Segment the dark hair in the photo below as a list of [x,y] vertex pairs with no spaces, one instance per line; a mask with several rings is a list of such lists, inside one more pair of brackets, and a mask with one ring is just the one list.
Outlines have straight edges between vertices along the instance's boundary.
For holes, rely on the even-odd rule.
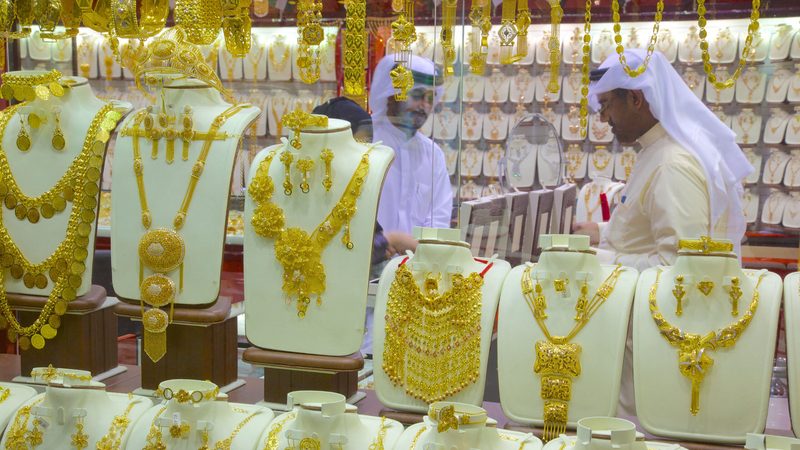
[[345,120],[350,122],[353,135],[357,132],[359,128],[366,126],[371,129],[372,122],[371,117],[364,109],[351,99],[344,97],[337,97],[317,106],[313,109],[312,113],[325,115],[331,118]]

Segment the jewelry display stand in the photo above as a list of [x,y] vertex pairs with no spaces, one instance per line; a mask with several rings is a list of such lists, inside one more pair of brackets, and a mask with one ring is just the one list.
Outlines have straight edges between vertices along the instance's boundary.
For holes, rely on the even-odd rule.
[[490,76],[485,78],[484,89],[484,100],[489,103],[506,103],[509,97],[510,79],[497,68],[494,68]]
[[567,104],[576,104],[580,103],[581,97],[581,82],[582,72],[573,69],[569,75],[564,76],[563,87],[563,102]]
[[781,222],[783,226],[789,228],[800,229],[800,192],[794,191],[789,193]]
[[786,168],[783,180],[783,184],[788,187],[800,187],[800,150],[794,149],[790,151],[791,156],[786,164]]
[[[708,241],[704,239],[679,244],[679,254],[672,267],[646,269],[639,278],[633,317],[633,362],[636,411],[639,422],[646,431],[655,435],[701,442],[743,443],[746,433],[763,432],[767,417],[774,353],[763,349],[773,348],[777,334],[782,285],[779,275],[763,271],[743,270],[732,250],[733,245],[726,241]],[[680,334],[669,334],[671,343],[661,333],[671,333],[672,327],[680,327]],[[688,341],[686,335],[696,336],[703,341]],[[675,292],[681,292],[681,302],[677,303]],[[748,314],[752,314],[752,320],[743,324]],[[654,316],[662,321],[657,326]],[[687,346],[677,349],[681,342]],[[683,369],[689,362],[691,369]]]
[[293,48],[291,42],[293,41],[292,36],[287,37],[280,33],[274,33],[268,41],[267,47],[268,75],[269,80],[274,81],[287,81],[292,79],[292,72]]
[[[528,263],[512,270],[504,282],[498,314],[498,364],[500,401],[505,415],[516,423],[543,426],[543,411],[548,403],[543,400],[546,390],[541,385],[543,375],[571,377],[571,385],[568,396],[568,426],[574,426],[576,419],[589,416],[614,416],[618,403],[623,359],[629,319],[638,272],[626,267],[613,282],[609,277],[615,270],[615,266],[601,266],[598,259],[589,249],[588,236],[553,235],[540,237],[542,252],[537,264]],[[523,292],[523,277],[527,274],[530,278],[530,289],[540,283],[530,295],[531,300],[542,289],[547,316],[544,321],[552,336],[566,336],[577,323],[575,318],[580,308],[578,300],[585,288],[587,304],[599,299],[595,297],[599,287],[608,281],[610,295],[569,343],[579,345],[579,374],[565,375],[570,369],[563,367],[561,374],[547,372],[556,360],[546,360],[548,355],[544,349],[549,342],[533,315],[532,308]],[[538,350],[541,342],[543,350]]]
[[681,76],[684,81],[687,85],[697,97],[698,99],[702,99],[706,83],[705,82],[705,77],[692,67],[687,67]]
[[712,64],[730,64],[735,60],[738,54],[738,33],[727,28],[715,29],[709,30],[708,34],[709,50],[709,59]]
[[659,34],[658,40],[655,49],[662,53],[670,64],[673,64],[677,58],[678,46],[678,42],[673,39],[672,32],[670,29],[662,29]]
[[463,101],[469,103],[476,103],[482,101],[484,94],[484,77],[470,73],[463,76]]
[[759,104],[763,101],[767,84],[767,75],[761,72],[756,67],[750,66],[741,75],[738,79],[736,84],[735,93],[736,102],[743,104]]
[[[359,415],[356,407],[346,403],[344,396],[336,393],[319,391],[294,391],[287,394],[286,402],[289,412],[276,417],[262,435],[259,442],[273,442],[269,449],[297,448],[308,449],[330,448],[377,449],[393,449],[403,430],[403,426],[396,421],[382,417]],[[257,448],[262,448],[260,443]]]
[[567,162],[565,170],[565,177],[568,181],[573,182],[586,178],[588,161],[587,155],[581,148],[580,144],[570,144],[565,154],[565,158]]
[[766,101],[769,103],[782,103],[786,100],[793,75],[791,71],[785,68],[778,68],[770,78],[768,83],[768,87],[766,91]]
[[514,76],[513,80],[510,84],[510,101],[513,103],[525,103],[531,101],[534,97],[535,88],[536,86],[534,78],[526,68],[519,68],[518,73]]
[[766,37],[759,29],[752,34],[752,41],[749,54],[744,56],[745,39],[746,41],[747,34],[743,33],[739,35],[739,58],[743,58],[749,63],[762,63],[766,60],[770,50],[770,39],[771,33],[766,34]]
[[[461,230],[435,229],[423,228],[416,252],[411,258],[398,257],[389,262],[383,272],[378,285],[373,325],[374,371],[374,382],[376,395],[382,404],[395,410],[416,413],[425,413],[429,402],[408,394],[407,389],[414,387],[397,384],[387,374],[384,362],[389,354],[392,361],[403,356],[395,355],[392,342],[403,338],[396,333],[412,333],[414,329],[410,327],[402,331],[392,328],[400,325],[387,324],[387,317],[392,317],[394,321],[401,320],[389,302],[413,300],[395,296],[404,289],[426,289],[422,295],[436,297],[448,302],[467,301],[469,292],[453,293],[450,279],[458,274],[469,279],[481,278],[479,299],[480,307],[479,323],[452,328],[451,332],[461,335],[475,325],[479,327],[477,347],[472,347],[470,339],[459,346],[460,358],[472,360],[479,366],[477,377],[472,379],[470,374],[442,374],[442,378],[421,381],[426,384],[432,383],[440,389],[434,396],[476,405],[482,405],[493,322],[502,283],[511,266],[507,262],[499,260],[486,261],[473,259],[469,246],[461,240]],[[443,274],[438,289],[434,294],[431,278],[426,279],[425,274]],[[394,371],[395,375],[408,383],[409,378]],[[401,283],[395,274],[400,274],[405,282]],[[404,356],[411,359],[417,354]],[[400,370],[395,365],[390,370]],[[469,381],[458,377],[464,375]],[[467,311],[459,306],[458,311]],[[452,389],[454,394],[446,394]],[[460,387],[459,382],[467,383]],[[431,345],[441,345],[437,342]]]
[[800,440],[784,436],[776,436],[751,433],[747,433],[746,440],[744,448],[748,450],[791,450],[800,445]]
[[576,436],[568,436],[563,434],[556,439],[550,441],[544,446],[544,450],[607,450],[613,448],[633,450],[688,450],[676,444],[646,441],[644,434],[636,431],[634,423],[624,419],[611,417],[588,417],[578,421]]
[[537,155],[537,146],[530,143],[524,135],[520,134],[515,134],[508,140],[506,158],[507,180],[514,188],[529,189],[533,188],[535,179]]
[[752,173],[745,179],[745,184],[748,185],[756,184],[761,177],[763,156],[758,149],[752,148],[744,148],[743,151],[748,161],[754,169]]
[[794,29],[792,25],[788,24],[780,24],[773,28],[775,31],[771,33],[772,37],[769,47],[769,57],[770,61],[781,61],[787,59],[789,56]]
[[610,125],[606,122],[601,121],[599,114],[596,113],[589,116],[589,140],[593,143],[605,144],[613,142],[614,137]]
[[146,448],[183,449],[212,448],[239,450],[252,450],[262,434],[274,417],[274,413],[263,406],[228,402],[226,396],[219,394],[219,390],[214,383],[189,379],[172,379],[160,383],[156,395],[164,399],[161,403],[149,408],[130,428],[130,437],[126,448],[144,449]]
[[[459,126],[458,128],[459,114],[449,108],[443,108],[438,114],[430,116],[431,118],[432,134],[435,139],[446,140],[453,140],[458,136]],[[482,117],[477,114],[470,120],[475,120],[477,124],[477,135],[480,136],[480,129]],[[463,116],[460,120],[466,120]]]
[[501,145],[497,144],[490,144],[488,150],[484,152],[483,171],[483,175],[492,179],[498,179],[500,167],[500,161],[503,155],[503,149]]
[[485,140],[498,141],[504,141],[507,137],[508,132],[510,127],[508,117],[498,106],[493,105],[490,110],[489,113],[483,116],[483,137]]
[[763,171],[763,183],[769,185],[779,185],[784,178],[785,170],[790,158],[790,155],[776,148],[771,148],[770,152]]
[[800,145],[800,106],[796,106],[794,109],[794,113],[789,120],[787,126],[785,138],[785,143],[791,145]]
[[553,136],[544,143],[537,145],[537,166],[538,180],[540,185],[546,187],[555,187],[559,182],[562,171],[561,167],[563,163],[558,142]]
[[614,44],[612,32],[609,28],[605,28],[600,33],[596,41],[592,44],[591,52],[592,64],[602,64],[608,56],[610,56],[614,51]]
[[575,105],[571,105],[567,113],[563,115],[561,122],[561,136],[566,141],[571,141],[575,142],[584,140],[585,135],[581,137],[580,114],[580,109]]
[[736,142],[740,144],[750,145],[754,145],[759,142],[761,135],[762,116],[754,114],[753,109],[747,108],[743,108],[733,120],[733,130],[736,135]]
[[460,160],[460,164],[462,176],[469,177],[477,177],[481,174],[483,161],[481,151],[477,149],[474,144],[470,143],[465,145],[461,152]]
[[[467,141],[479,141],[481,138],[484,119],[484,116],[478,112],[473,106],[467,106],[461,116],[461,120],[462,140]],[[446,133],[451,134],[450,139],[455,138],[458,128],[457,126],[451,126],[448,128],[442,127],[442,133]],[[457,124],[459,114],[453,113],[454,120]],[[436,136],[436,132],[434,136],[438,139],[444,139],[444,137]]]
[[589,161],[588,170],[588,175],[592,180],[600,178],[610,179],[613,177],[614,167],[614,155],[604,146],[599,145],[595,147],[594,152],[590,153],[588,157]]
[[772,108],[772,114],[766,122],[764,133],[763,142],[766,144],[779,144],[783,142],[787,129],[790,118],[789,114],[784,110],[780,108]]
[[752,224],[756,222],[758,218],[759,206],[759,196],[757,190],[757,189],[752,188],[745,190],[743,198],[742,206],[747,224]]
[[[797,325],[800,315],[800,273],[795,272],[787,275],[784,279],[784,316],[786,328],[786,348],[789,389],[793,392],[800,392],[800,336]],[[792,428],[795,432],[795,436],[800,435],[800,398],[796,395],[790,395],[789,400],[789,409]],[[793,442],[792,448],[796,448],[797,443]]]
[[538,103],[555,103],[559,101],[561,92],[562,80],[559,76],[557,82],[558,84],[558,89],[556,93],[551,92],[548,88],[551,76],[549,71],[546,71],[535,77],[535,98]]
[[782,221],[783,215],[788,199],[788,195],[778,190],[773,190],[764,202],[764,204],[761,210],[761,223],[769,225],[779,225]]
[[687,33],[683,40],[678,44],[678,58],[681,63],[693,64],[701,61],[701,56],[700,41],[697,27],[693,25],[688,28]]

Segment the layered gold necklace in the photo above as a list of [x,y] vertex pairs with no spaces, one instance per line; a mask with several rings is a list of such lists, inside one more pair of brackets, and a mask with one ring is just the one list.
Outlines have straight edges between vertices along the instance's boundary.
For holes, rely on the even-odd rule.
[[480,370],[482,296],[483,276],[490,265],[481,273],[474,272],[465,277],[459,273],[451,276],[451,289],[439,294],[439,281],[441,274],[427,274],[422,291],[404,261],[398,268],[388,294],[382,368],[394,385],[404,388],[406,394],[429,403],[445,399],[463,390],[478,379]]
[[692,382],[690,411],[693,416],[699,412],[699,393],[700,387],[708,371],[714,362],[709,353],[720,348],[726,348],[733,347],[743,332],[747,329],[753,318],[758,307],[760,294],[758,290],[764,274],[759,277],[754,288],[749,306],[741,318],[720,329],[703,334],[689,333],[672,324],[665,319],[658,308],[657,299],[657,293],[661,270],[659,270],[654,283],[651,287],[649,295],[649,306],[652,317],[660,333],[669,344],[678,349],[678,368],[682,375]]
[[584,327],[612,293],[623,269],[618,265],[598,288],[593,297],[589,300],[587,283],[582,286],[576,306],[575,324],[566,336],[556,336],[551,334],[545,322],[547,305],[541,284],[536,280],[535,287],[531,276],[532,266],[528,266],[523,273],[521,281],[522,292],[535,320],[545,337],[534,344],[536,357],[533,370],[541,377],[540,394],[543,401],[543,416],[544,426],[542,440],[548,441],[557,437],[566,431],[569,402],[572,396],[572,379],[581,373],[580,359],[582,348],[579,344],[570,342]]
[[[329,242],[344,228],[341,241],[349,251],[354,245],[350,237],[350,223],[357,210],[356,204],[369,171],[369,154],[375,145],[371,145],[364,153],[340,199],[319,225],[310,233],[298,227],[287,227],[284,210],[272,201],[274,190],[274,183],[269,173],[271,163],[277,153],[277,149],[273,150],[261,161],[254,177],[247,189],[256,206],[251,222],[255,232],[264,238],[274,240],[275,257],[283,269],[282,291],[290,299],[296,298],[297,317],[304,318],[307,312],[311,297],[316,294],[318,306],[323,302],[321,296],[325,291],[326,279],[325,268],[321,260],[323,252]],[[286,143],[284,152],[288,152],[290,146]]]
[[[61,323],[60,317],[66,312],[68,303],[76,298],[81,286],[92,228],[96,217],[97,197],[106,144],[121,115],[111,104],[106,104],[97,112],[88,129],[82,149],[65,175],[51,188],[39,196],[31,197],[22,192],[10,168],[5,152],[0,148],[0,193],[5,207],[14,210],[17,218],[35,223],[42,217],[47,219],[66,208],[66,203],[71,202],[72,206],[64,238],[50,255],[39,263],[31,263],[13,240],[0,215],[0,329],[8,328],[8,337],[13,342],[18,342],[21,348],[26,349],[32,346],[37,349],[44,348],[45,340],[54,338]],[[49,285],[48,277],[55,285],[34,324],[22,326],[9,306],[5,291],[5,273],[7,269],[14,279],[22,279],[26,287],[44,289]],[[20,105],[6,109],[0,116],[0,137],[4,135],[9,120],[13,117]]]
[[[167,274],[179,268],[179,291],[183,289],[183,267],[185,252],[185,243],[179,232],[185,223],[187,214],[198,182],[205,168],[205,163],[213,142],[217,137],[217,133],[227,120],[249,105],[243,104],[229,107],[213,120],[206,135],[202,149],[192,168],[191,175],[180,207],[173,220],[173,227],[151,229],[152,219],[148,204],[144,180],[144,171],[138,139],[143,135],[139,127],[149,114],[147,110],[140,111],[134,119],[134,125],[122,131],[122,136],[132,136],[133,164],[141,210],[141,221],[145,231],[138,244],[140,292],[144,333],[144,351],[153,362],[160,360],[166,352],[166,330],[172,319],[172,311],[177,290],[174,282]],[[144,267],[155,273],[144,279]],[[170,315],[159,308],[170,305]],[[144,303],[152,307],[144,312]]]

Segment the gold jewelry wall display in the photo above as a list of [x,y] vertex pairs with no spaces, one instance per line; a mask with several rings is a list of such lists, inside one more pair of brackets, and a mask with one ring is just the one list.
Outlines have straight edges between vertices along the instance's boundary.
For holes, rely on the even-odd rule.
[[[5,208],[13,209],[17,218],[35,223],[42,217],[48,218],[65,209],[67,200],[73,203],[65,233],[65,238],[49,256],[40,262],[32,263],[14,241],[4,225],[0,213],[0,243],[2,247],[0,254],[0,286],[3,286],[7,268],[13,278],[22,279],[26,287],[44,289],[48,284],[48,276],[55,284],[37,319],[31,325],[22,326],[9,306],[4,287],[0,287],[0,329],[7,329],[8,338],[25,350],[31,346],[37,349],[44,348],[45,340],[54,338],[61,323],[60,316],[66,312],[68,303],[76,298],[81,285],[88,251],[89,238],[96,216],[97,199],[105,146],[121,115],[111,104],[107,104],[97,112],[89,126],[82,149],[65,174],[53,187],[36,197],[30,197],[22,192],[9,165],[6,152],[0,149],[0,190]],[[10,118],[16,114],[19,104],[3,110],[0,116],[0,137],[4,134]]]
[[650,289],[649,304],[651,315],[660,333],[669,344],[678,350],[678,368],[681,374],[691,381],[691,401],[689,409],[692,415],[697,415],[699,411],[699,393],[702,382],[714,363],[710,353],[721,348],[732,348],[752,321],[758,307],[759,299],[759,287],[765,275],[759,276],[754,288],[750,303],[742,318],[720,329],[701,334],[691,333],[683,330],[667,321],[660,312],[657,302],[657,293],[661,270],[659,270],[654,283]]
[[683,300],[686,294],[685,289],[683,285],[684,277],[681,275],[677,275],[675,279],[673,288],[672,293],[676,301],[676,308],[675,312],[676,316],[681,316],[683,312]]
[[288,149],[281,152],[280,157],[280,162],[284,165],[285,171],[285,175],[283,184],[284,192],[285,196],[290,196],[293,191],[293,185],[291,181],[291,175],[290,168],[293,161],[293,155]]
[[[172,312],[177,291],[183,288],[183,269],[185,250],[185,243],[179,231],[183,228],[197,184],[205,168],[206,160],[217,132],[228,120],[249,105],[241,104],[228,107],[212,121],[198,157],[193,166],[187,188],[180,206],[173,219],[172,228],[159,228],[151,229],[152,221],[143,178],[144,170],[139,145],[140,132],[139,127],[146,117],[152,117],[147,110],[140,111],[135,118],[132,126],[122,131],[121,136],[132,136],[133,164],[141,212],[141,222],[145,231],[138,244],[140,289],[144,338],[144,350],[154,363],[160,360],[166,352],[166,330],[172,319]],[[168,275],[177,268],[179,272],[179,285],[177,290],[175,284]],[[159,308],[170,305],[170,316]],[[144,278],[144,268],[148,269],[154,273]],[[144,310],[145,303],[152,308]]]
[[301,172],[302,176],[302,180],[300,185],[302,193],[307,193],[311,190],[308,181],[308,176],[310,171],[313,170],[314,165],[314,161],[312,159],[305,157],[307,158],[301,158],[296,162],[297,169]]
[[623,270],[621,266],[617,266],[598,288],[569,333],[563,336],[556,336],[551,334],[546,324],[546,303],[538,280],[534,289],[531,272],[533,267],[528,266],[523,273],[521,284],[522,292],[534,318],[546,339],[535,342],[536,357],[533,370],[541,379],[540,397],[544,400],[543,411],[544,428],[542,438],[546,442],[565,432],[568,419],[569,402],[572,396],[572,379],[581,374],[580,359],[582,348],[579,344],[570,342],[584,327],[595,313],[610,297]]
[[[44,398],[40,398],[29,405],[21,407],[16,413],[6,432],[6,436],[5,448],[9,450],[14,450],[18,449],[31,450],[42,444],[43,440],[43,435],[38,426],[39,419],[35,418],[31,421],[31,410],[42,402]],[[33,423],[33,428],[28,430],[29,422]]]
[[702,280],[697,283],[697,288],[704,296],[708,297],[711,293],[713,290],[714,286],[714,282],[710,280]]
[[59,151],[63,151],[66,145],[66,141],[61,126],[61,114],[60,109],[57,109],[54,114],[55,116],[55,126],[53,134],[51,141],[51,144],[55,150]]
[[175,0],[174,16],[175,24],[180,27],[185,31],[187,40],[191,43],[197,45],[210,45],[217,39],[222,23],[222,1],[195,0]]
[[75,427],[75,432],[71,436],[71,446],[78,450],[82,450],[88,447],[89,434],[88,436],[84,430],[84,419],[81,415],[81,417],[76,418]]
[[[707,22],[705,15],[706,11],[705,0],[698,0],[697,4],[698,22],[700,46],[702,53],[703,68],[706,74],[708,80],[718,91],[733,87],[747,61],[746,57],[739,58],[738,64],[732,75],[726,80],[719,80],[710,62],[710,56],[708,48],[707,33],[705,26]],[[742,55],[751,55],[752,47],[754,36],[759,27],[759,16],[760,0],[752,0],[752,4],[749,24],[747,33],[742,51]]]
[[286,227],[285,214],[282,208],[273,202],[274,183],[269,173],[270,165],[278,150],[274,150],[262,160],[248,188],[250,194],[256,206],[251,222],[255,232],[264,238],[274,240],[275,256],[283,269],[283,279],[282,290],[288,299],[295,299],[298,318],[305,318],[312,294],[317,296],[317,305],[321,304],[326,282],[325,268],[321,261],[322,253],[330,241],[343,229],[341,241],[349,251],[354,247],[350,234],[350,222],[356,211],[356,204],[369,171],[369,156],[374,144],[366,150],[338,202],[318,226],[310,233],[298,227]]
[[445,399],[463,390],[478,379],[480,371],[481,317],[483,276],[478,273],[451,275],[451,288],[439,294],[439,279],[441,275],[428,274],[422,287],[418,286],[406,264],[401,264],[397,269],[388,294],[382,368],[394,385],[403,388],[406,394],[429,403]]
[[119,450],[120,448],[122,439],[127,429],[131,422],[129,415],[134,406],[138,403],[138,400],[132,400],[132,395],[128,394],[131,400],[122,414],[117,415],[113,418],[106,434],[97,441],[96,448],[98,450]]
[[395,55],[396,66],[390,72],[393,88],[396,90],[395,99],[399,101],[403,101],[407,99],[407,92],[413,88],[414,84],[413,76],[411,72],[411,46],[417,37],[414,21],[414,8],[415,0],[401,0],[398,2],[403,5],[402,9],[398,11],[398,17],[391,25],[393,39],[397,48]]
[[281,433],[283,430],[283,428],[287,422],[292,420],[296,417],[296,413],[290,412],[285,414],[283,418],[279,421],[273,422],[268,433],[263,450],[278,450],[279,446],[279,441]]
[[731,315],[737,318],[739,314],[738,305],[743,293],[740,286],[740,281],[738,277],[732,277],[730,286],[726,288],[732,306]]
[[365,91],[366,81],[367,36],[366,29],[366,0],[345,0],[344,4],[346,11],[345,23],[347,28],[343,31],[344,51],[344,94],[362,105],[367,95]]
[[615,48],[621,65],[630,78],[635,78],[642,74],[646,71],[653,53],[657,44],[660,24],[663,17],[664,4],[664,0],[658,0],[655,13],[653,27],[653,32],[649,41],[643,62],[635,69],[631,68],[627,63],[622,42],[619,7],[619,0],[612,0],[612,12],[614,39],[616,44]]
[[282,116],[280,124],[292,130],[294,134],[290,142],[291,146],[299,150],[302,146],[300,138],[300,131],[311,126],[324,128],[328,126],[328,117],[323,115],[310,114],[302,110],[297,109]]
[[334,157],[334,153],[328,148],[324,148],[321,152],[320,156],[325,166],[325,174],[324,178],[322,182],[324,188],[326,192],[329,192],[332,186],[333,182],[332,183],[331,167],[332,161]]
[[698,252],[702,254],[732,252],[734,249],[733,244],[729,242],[716,241],[707,236],[703,236],[699,239],[680,239],[678,243],[678,250],[681,251]]

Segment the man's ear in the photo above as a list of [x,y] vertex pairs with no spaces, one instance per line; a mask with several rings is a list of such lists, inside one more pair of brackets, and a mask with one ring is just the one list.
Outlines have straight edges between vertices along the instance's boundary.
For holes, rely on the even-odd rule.
[[646,105],[646,100],[643,91],[639,90],[631,90],[630,93],[633,104],[636,109],[640,109]]

